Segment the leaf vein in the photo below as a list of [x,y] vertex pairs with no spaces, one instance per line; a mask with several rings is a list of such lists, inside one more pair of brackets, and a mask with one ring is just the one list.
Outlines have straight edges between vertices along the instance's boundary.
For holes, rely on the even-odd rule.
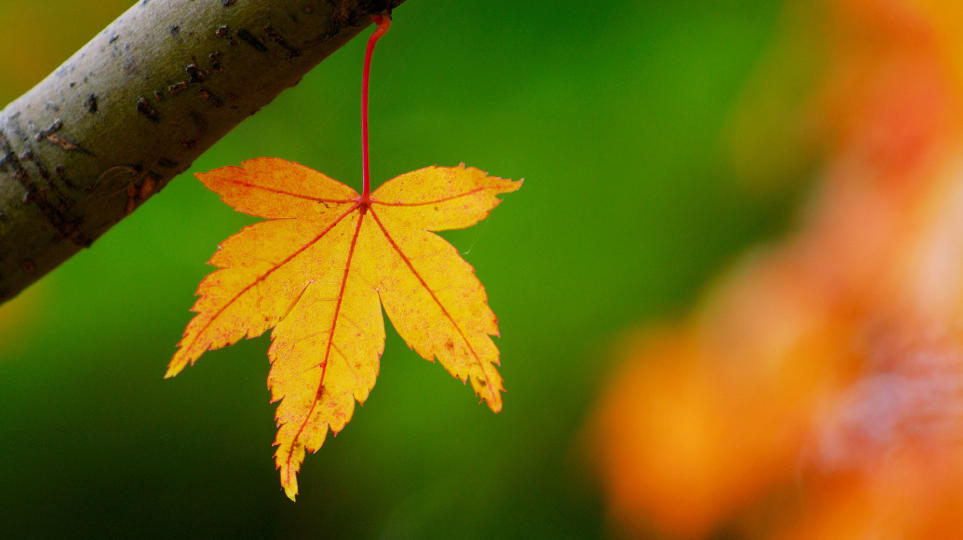
[[210,326],[222,313],[250,289],[259,284],[274,272],[279,269],[285,264],[305,251],[319,241],[339,223],[347,216],[351,214],[359,205],[355,206],[339,217],[320,233],[320,234],[282,261],[276,264],[270,269],[235,295],[232,299],[227,302],[207,321],[202,329],[198,331],[190,345],[185,344],[184,347],[191,348]]
[[[307,425],[320,399],[324,389],[324,382],[331,349],[333,345],[335,332],[339,318],[349,272],[355,249],[365,213],[360,213],[353,239],[350,245],[346,265],[344,270],[338,302],[335,308],[331,331],[320,377],[317,390],[310,409],[302,421],[291,442],[291,450],[287,453],[286,466],[287,484],[291,485],[291,475],[295,474],[291,467],[291,460],[294,454],[293,449],[297,446],[299,437]],[[351,211],[357,209],[359,205],[356,205]]]

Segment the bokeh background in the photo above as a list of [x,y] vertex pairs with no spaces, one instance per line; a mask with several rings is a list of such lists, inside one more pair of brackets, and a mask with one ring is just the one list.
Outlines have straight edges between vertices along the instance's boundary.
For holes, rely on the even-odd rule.
[[[649,322],[679,319],[746,247],[782,237],[809,190],[821,149],[806,137],[809,127],[784,122],[812,88],[823,64],[819,26],[778,0],[628,0],[624,1],[408,0],[376,53],[372,78],[372,172],[375,183],[425,165],[473,165],[498,176],[526,180],[482,225],[446,234],[483,280],[503,332],[498,340],[506,389],[504,413],[494,415],[438,365],[419,359],[390,328],[377,386],[347,428],[304,463],[297,504],[285,499],[273,465],[274,411],[266,388],[268,336],[216,351],[171,381],[162,376],[188,319],[196,285],[212,268],[204,264],[220,241],[253,219],[233,211],[186,173],[94,244],[0,309],[0,538],[466,538],[602,538],[633,533],[613,518],[597,464],[601,440],[591,420],[620,359],[626,334]],[[349,44],[207,152],[190,171],[203,171],[263,155],[295,160],[360,189],[359,95],[363,39]],[[6,103],[30,88],[123,11],[131,0],[0,0],[0,102]],[[773,102],[759,88],[778,88]],[[753,154],[758,140],[774,143]]]

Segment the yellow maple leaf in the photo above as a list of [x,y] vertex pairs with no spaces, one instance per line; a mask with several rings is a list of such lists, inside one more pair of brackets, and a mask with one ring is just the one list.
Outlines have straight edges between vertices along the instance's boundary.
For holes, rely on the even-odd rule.
[[242,163],[242,167],[226,167],[195,175],[237,211],[271,219],[248,227],[223,242],[209,263],[220,268],[201,281],[193,311],[198,313],[188,325],[166,375],[171,378],[208,350],[231,345],[246,335],[254,338],[273,326],[268,383],[274,401],[282,400],[277,410],[276,462],[286,494],[293,499],[298,492],[296,475],[307,451],[316,451],[322,444],[329,428],[337,434],[351,418],[356,400],[363,403],[375,383],[385,338],[381,305],[406,344],[427,360],[437,359],[452,375],[470,383],[495,413],[501,410],[502,381],[495,367],[500,355],[490,336],[498,335],[497,320],[488,305],[484,287],[453,246],[430,232],[468,227],[485,218],[500,201],[496,195],[517,190],[522,183],[489,176],[474,167],[426,167],[389,180],[368,197],[312,169],[280,159],[260,158]]

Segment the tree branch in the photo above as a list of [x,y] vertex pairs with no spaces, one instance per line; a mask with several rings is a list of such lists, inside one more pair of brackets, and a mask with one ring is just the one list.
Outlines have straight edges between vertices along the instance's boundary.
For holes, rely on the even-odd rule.
[[371,23],[370,15],[388,11],[405,0],[141,0],[40,83],[0,112],[0,301],[6,301],[91,243],[189,166],[201,154],[244,119],[253,114]]

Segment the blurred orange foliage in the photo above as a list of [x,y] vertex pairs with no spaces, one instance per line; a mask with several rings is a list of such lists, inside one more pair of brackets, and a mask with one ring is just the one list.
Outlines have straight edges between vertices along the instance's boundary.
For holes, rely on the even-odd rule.
[[795,232],[780,245],[754,251],[713,288],[703,305],[680,327],[647,332],[631,340],[623,354],[625,365],[605,393],[596,416],[601,469],[613,520],[628,534],[678,538],[707,538],[723,533],[736,538],[806,539],[851,538],[896,539],[963,538],[963,128],[963,4],[957,0],[828,0],[823,6],[828,57],[819,87],[804,105],[826,153],[817,172],[818,190]]

